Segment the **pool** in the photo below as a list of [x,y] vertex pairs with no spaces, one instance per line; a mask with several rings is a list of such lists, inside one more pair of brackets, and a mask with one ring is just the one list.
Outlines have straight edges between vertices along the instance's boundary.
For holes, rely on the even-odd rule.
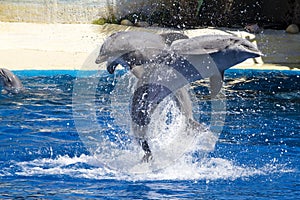
[[[153,170],[148,164],[138,165],[140,172],[124,170],[123,166],[131,166],[129,161],[140,158],[125,157],[129,151],[137,151],[138,147],[134,147],[134,142],[128,132],[128,120],[126,106],[128,106],[122,96],[111,95],[125,72],[121,71],[114,77],[105,72],[53,71],[15,71],[27,89],[25,93],[17,95],[0,95],[0,102],[0,198],[41,199],[81,199],[96,198],[119,199],[160,199],[164,198],[177,199],[253,199],[297,199],[300,195],[300,175],[299,171],[300,151],[300,71],[242,70],[231,69],[226,72],[225,86],[220,99],[224,109],[218,111],[225,117],[221,129],[217,129],[219,138],[213,145],[214,149],[207,152],[189,150],[186,156],[182,151],[179,157],[169,164]],[[207,92],[204,84],[193,84],[193,89],[196,119],[214,132],[211,117],[212,101],[202,98]],[[74,92],[80,84],[87,89],[94,88],[91,92],[85,92],[83,99],[93,103],[93,112],[74,100]],[[78,129],[78,123],[90,120],[95,120],[86,130]],[[113,159],[115,155],[124,157],[116,163],[107,163],[105,159]],[[105,148],[106,143],[100,143],[104,138],[108,138],[109,144],[113,151]],[[78,115],[74,114],[74,104],[76,109]],[[89,113],[95,114],[91,119]],[[131,96],[126,93],[124,98]],[[197,148],[197,142],[193,147]]]

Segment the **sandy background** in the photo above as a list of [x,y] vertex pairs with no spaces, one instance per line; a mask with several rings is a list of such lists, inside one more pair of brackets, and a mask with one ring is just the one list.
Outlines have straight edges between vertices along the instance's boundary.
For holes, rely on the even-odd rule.
[[26,69],[80,69],[88,56],[96,48],[100,46],[103,41],[103,36],[99,33],[97,33],[97,26],[86,24],[45,24],[23,23],[8,23],[0,22],[0,67],[5,67],[13,70]]
[[[98,50],[106,37],[115,31],[137,29],[132,27],[127,27],[115,25],[108,25],[102,26],[87,24],[48,24],[26,23],[16,23],[0,22],[0,67],[4,67],[12,70],[35,69],[39,70],[58,69],[76,70],[83,69],[97,69],[98,67],[94,62]],[[266,55],[263,59],[259,58],[255,60],[249,59],[245,62],[237,66],[237,68],[270,69],[291,69],[286,66],[287,62],[296,66],[300,66],[300,35],[292,36],[288,36],[283,32],[274,32],[263,34],[256,36],[243,31],[231,31],[235,34],[242,37],[250,37],[250,39],[257,40],[259,46]],[[191,37],[201,34],[214,33],[219,33],[223,30],[209,29],[196,29],[184,32]],[[273,43],[265,42],[272,39],[277,42]],[[157,32],[164,31],[161,29],[152,29]],[[289,46],[284,48],[284,44]],[[282,42],[277,41],[282,40]]]

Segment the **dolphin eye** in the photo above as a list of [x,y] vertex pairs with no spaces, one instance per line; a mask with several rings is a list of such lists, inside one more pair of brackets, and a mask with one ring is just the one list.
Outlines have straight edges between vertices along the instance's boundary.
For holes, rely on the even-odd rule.
[[5,73],[1,68],[0,72],[0,76],[2,76],[5,81],[5,82],[10,83],[12,83],[12,81],[10,77],[6,74]]
[[12,83],[12,79],[8,77],[7,76],[7,81],[10,83]]
[[8,76],[5,74],[4,75],[4,79],[7,81],[5,82],[12,83],[12,79]]

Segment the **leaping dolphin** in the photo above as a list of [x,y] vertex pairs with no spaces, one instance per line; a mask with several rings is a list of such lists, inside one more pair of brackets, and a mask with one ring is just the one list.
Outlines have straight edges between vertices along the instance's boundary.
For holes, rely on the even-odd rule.
[[14,73],[9,70],[5,68],[0,68],[0,86],[5,90],[8,92],[13,93],[15,94],[20,92],[24,90],[24,88],[20,80]]
[[[107,69],[109,73],[114,73],[115,69],[119,64],[131,71],[136,78],[141,79],[144,73],[143,65],[150,61],[150,59],[143,56],[143,54],[136,52],[127,53],[116,59],[111,59],[111,62],[107,62]],[[181,111],[186,117],[190,124],[193,124],[194,127],[202,126],[193,119],[192,106],[192,102],[189,95],[187,87],[183,87],[176,91],[174,98],[177,104]],[[146,138],[145,140],[147,128],[141,126],[136,124],[132,122],[131,127],[136,137],[139,141],[143,149],[146,153],[142,160],[147,161],[151,158],[151,151],[148,144]],[[159,35],[159,40],[162,39],[165,44],[169,46],[176,40],[185,39],[189,37],[181,33],[173,32],[168,33],[164,33]],[[106,51],[111,49],[105,49],[111,47],[110,41],[106,41],[101,48],[101,52]],[[95,63],[100,64],[102,59],[100,55]],[[155,36],[151,39],[157,40],[158,39],[157,35],[153,35]],[[133,106],[136,103],[132,102]],[[152,35],[146,34],[149,36],[154,36]],[[113,39],[115,35],[112,35]],[[117,35],[121,33],[117,33]]]
[[[167,96],[179,90],[190,83],[205,78],[210,78],[211,92],[212,97],[216,95],[220,91],[225,70],[249,58],[257,57],[262,55],[255,45],[247,40],[230,35],[210,35],[200,36],[188,39],[184,38],[177,40],[172,43],[168,44],[163,36],[154,33],[133,31],[131,32],[119,32],[109,36],[102,46],[96,62],[98,64],[107,60],[107,70],[112,74],[118,64],[119,64],[130,70],[139,78],[138,87],[133,94],[131,110],[132,123],[136,127],[135,134],[142,138],[146,138],[145,134],[151,119],[151,115],[159,103]],[[146,139],[142,146],[147,159],[152,155]],[[143,68],[135,73],[135,68]]]

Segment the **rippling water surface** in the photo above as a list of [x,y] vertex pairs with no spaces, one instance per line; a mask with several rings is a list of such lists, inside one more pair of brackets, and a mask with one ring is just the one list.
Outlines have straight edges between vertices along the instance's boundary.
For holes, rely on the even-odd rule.
[[[102,72],[91,72],[90,76],[76,79],[76,71],[15,71],[27,89],[25,93],[17,95],[1,94],[0,99],[0,198],[27,198],[80,199],[102,197],[117,199],[123,198],[134,199],[188,198],[213,199],[297,199],[300,195],[299,169],[300,153],[300,71],[270,71],[230,70],[225,75],[226,79],[223,94],[219,98],[223,106],[221,110],[215,109],[214,112],[225,117],[224,125],[214,126],[212,119],[213,102],[206,97],[205,82],[193,84],[194,116],[204,127],[187,149],[180,148],[185,138],[181,138],[185,125],[174,115],[170,117],[167,110],[177,110],[170,102],[166,102],[155,118],[160,120],[158,133],[164,132],[158,139],[154,136],[151,144],[157,148],[157,160],[165,158],[158,153],[171,151],[179,157],[168,163],[143,164],[139,162],[142,153],[130,133],[126,100],[130,99],[131,79],[121,79],[123,72],[114,77]],[[220,133],[218,140],[209,143],[215,148],[209,149],[204,141],[213,134],[216,128]],[[87,91],[79,102],[74,91]],[[94,121],[84,130],[78,127],[81,122],[85,125],[89,120]],[[160,119],[164,111],[167,120]],[[178,139],[166,144],[174,137]],[[125,86],[120,85],[123,81]]]

